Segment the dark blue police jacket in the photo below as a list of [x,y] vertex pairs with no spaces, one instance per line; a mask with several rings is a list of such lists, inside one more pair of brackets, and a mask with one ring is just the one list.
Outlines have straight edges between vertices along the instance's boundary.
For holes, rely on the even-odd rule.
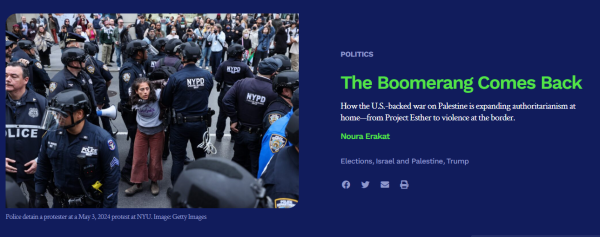
[[113,78],[108,69],[106,65],[105,65],[100,61],[93,57],[89,56],[86,59],[86,67],[84,71],[86,71],[91,79],[92,79],[95,97],[96,97],[96,104],[108,104],[109,102],[107,91],[107,87],[106,82],[110,81]]
[[78,76],[73,75],[66,67],[60,71],[53,77],[49,87],[49,92],[48,99],[50,100],[58,93],[67,89],[76,89],[85,93],[88,97],[92,105],[93,111],[96,107],[96,102],[94,92],[93,84],[92,80],[87,73],[81,71]]
[[251,127],[262,128],[262,122],[263,116],[267,108],[271,101],[275,100],[279,96],[272,90],[272,83],[270,79],[259,76],[236,81],[233,87],[231,87],[223,99],[226,111],[232,122],[236,122],[240,121],[242,125]]
[[143,68],[143,64],[137,61],[130,57],[123,65],[120,70],[119,75],[119,82],[120,98],[122,102],[129,102],[129,96],[130,98],[129,90],[135,80],[136,79],[142,77],[146,77],[146,73]]
[[[36,193],[44,193],[48,182],[51,178],[51,171],[54,171],[54,181],[57,188],[63,192],[72,195],[80,195],[84,194],[78,179],[79,177],[83,182],[84,186],[88,192],[93,191],[92,186],[96,181],[102,182],[103,202],[103,207],[108,208],[114,208],[117,206],[118,186],[120,178],[119,159],[119,155],[116,142],[107,131],[86,121],[81,132],[73,142],[69,143],[68,135],[66,129],[61,129],[54,131],[50,131],[43,137],[38,159],[38,166],[35,175],[36,188]],[[81,174],[77,159],[78,154],[85,154],[87,159],[87,165],[93,165],[93,175],[90,179]]]
[[161,97],[161,101],[165,106],[173,108],[177,113],[181,113],[185,116],[199,116],[205,114],[208,110],[208,99],[213,87],[212,75],[206,70],[200,68],[193,64],[190,64],[172,75],[169,79]]
[[6,96],[5,131],[6,147],[6,157],[17,161],[9,165],[17,168],[17,174],[9,173],[18,183],[28,180],[33,180],[34,174],[27,174],[23,172],[32,166],[23,166],[28,162],[37,158],[42,137],[46,131],[40,128],[41,122],[44,115],[47,102],[46,98],[38,94],[31,90],[27,90],[23,97],[18,101],[16,105],[11,104],[8,93]]
[[276,208],[290,208],[296,205],[299,200],[299,154],[293,146],[289,146],[282,149],[273,156],[262,176],[265,184],[266,191],[266,195],[272,199]]

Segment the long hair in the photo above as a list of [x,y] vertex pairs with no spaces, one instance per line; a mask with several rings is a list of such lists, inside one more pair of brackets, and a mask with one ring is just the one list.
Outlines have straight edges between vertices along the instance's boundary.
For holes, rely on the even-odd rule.
[[148,78],[146,78],[140,77],[142,78],[137,78],[134,82],[131,87],[130,104],[132,105],[136,105],[140,103],[141,97],[136,93],[142,83],[145,83],[149,85],[150,91],[149,98],[148,96],[147,102],[152,103],[150,102],[155,102],[158,100],[156,94],[156,92],[153,86],[150,82]]

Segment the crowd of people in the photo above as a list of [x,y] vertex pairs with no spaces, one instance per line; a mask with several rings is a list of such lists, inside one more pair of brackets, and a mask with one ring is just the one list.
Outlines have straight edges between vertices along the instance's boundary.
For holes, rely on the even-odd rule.
[[[290,208],[298,203],[299,115],[298,21],[282,20],[278,14],[253,14],[252,20],[245,14],[218,16],[214,19],[196,17],[189,23],[184,15],[168,18],[152,19],[152,15],[139,14],[135,23],[125,26],[121,14],[113,14],[114,19],[91,14],[94,20],[87,20],[85,14],[79,14],[72,24],[67,18],[61,27],[51,13],[27,24],[25,17],[11,32],[7,31],[6,56],[6,172],[15,184],[27,187],[29,203],[19,207],[49,207],[45,192],[53,196],[52,207],[118,207],[119,179],[131,186],[124,191],[128,197],[142,191],[142,183],[151,181],[150,191],[154,196],[160,193],[158,182],[163,180],[162,162],[172,155],[171,186],[166,192],[174,207],[267,207]],[[114,114],[103,115],[109,108],[107,90],[113,78],[107,66],[111,66],[113,54],[117,62],[120,100],[117,107],[127,128],[127,144],[117,144],[109,119]],[[215,152],[207,133],[215,111],[207,107],[213,87],[219,94],[216,142],[222,142],[227,118],[229,122],[234,153],[233,158],[205,158]],[[61,63],[65,66],[51,80],[45,70],[51,64],[45,58],[53,45],[61,46]],[[204,176],[220,177],[221,183],[199,181],[197,171]],[[124,164],[119,158],[119,149],[129,149]],[[187,158],[186,149],[189,140],[192,144],[193,158]],[[32,27],[38,27],[32,40],[27,34]],[[210,198],[199,196],[195,190],[211,194]],[[18,193],[7,193],[7,208],[9,201]],[[129,35],[129,28],[135,28],[135,39]]]

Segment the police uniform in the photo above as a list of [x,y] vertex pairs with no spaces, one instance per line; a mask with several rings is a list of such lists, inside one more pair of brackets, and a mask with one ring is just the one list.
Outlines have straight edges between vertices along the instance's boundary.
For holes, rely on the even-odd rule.
[[132,110],[130,106],[128,106],[130,97],[129,89],[135,80],[140,77],[146,77],[146,73],[143,67],[143,64],[137,61],[133,58],[128,58],[122,66],[119,73],[120,106],[122,110],[121,114],[128,131],[127,137],[131,139],[129,150],[126,160],[126,162],[121,172],[122,176],[130,178],[133,161],[133,149],[135,141],[135,135],[137,132],[137,123],[133,112],[128,113],[123,110]]
[[40,126],[45,110],[47,103],[46,98],[28,89],[19,100],[12,100],[8,94],[6,96],[5,131],[6,147],[6,157],[15,160],[15,163],[8,163],[17,169],[17,173],[6,173],[10,176],[19,184],[25,182],[29,195],[29,207],[35,207],[35,191],[34,174],[26,174],[25,172],[30,166],[24,167],[25,164],[38,157],[38,153],[42,137],[45,131]]
[[[109,208],[116,208],[118,200],[118,184],[120,176],[119,171],[119,156],[116,142],[113,139],[105,130],[95,125],[86,122],[83,127],[80,134],[76,135],[73,141],[69,142],[68,133],[66,129],[61,129],[54,131],[50,131],[43,137],[38,159],[38,167],[35,174],[36,190],[37,194],[46,192],[48,180],[52,179],[52,171],[54,171],[54,182],[58,190],[67,198],[75,198],[85,194],[79,182],[79,177],[88,193],[92,193],[96,190],[92,187],[98,180],[102,185],[102,193],[101,197],[102,207]],[[83,175],[77,160],[78,154],[85,154],[87,167],[91,166],[92,174],[89,178]],[[83,207],[97,207],[94,205],[86,205]],[[52,207],[60,207],[56,205]]]
[[[77,76],[73,75],[66,67],[60,71],[53,77],[49,86],[49,92],[48,99],[52,98],[58,93],[67,89],[76,89],[83,92],[90,98],[90,102],[95,109],[96,107],[96,102],[92,79],[89,76],[89,75],[82,70]],[[91,113],[87,118],[87,120],[96,125],[99,125],[98,117],[95,113]]]
[[267,195],[273,200],[275,208],[292,208],[298,203],[299,199],[299,154],[293,145],[282,149],[277,153],[273,157],[269,162],[265,171],[262,176],[265,186]]
[[283,148],[287,146],[292,146],[285,136],[285,129],[287,125],[289,120],[293,113],[291,110],[289,113],[278,119],[272,124],[270,126],[265,134],[262,139],[261,152],[260,150],[258,173],[257,178],[260,178],[266,167],[268,163],[275,153],[279,152]]
[[242,80],[238,80],[229,90],[224,97],[223,100],[227,114],[230,118],[232,123],[237,122],[239,131],[236,138],[234,148],[234,156],[232,160],[236,162],[251,172],[253,176],[257,176],[258,172],[258,162],[260,151],[260,144],[262,132],[262,121],[264,113],[271,101],[275,100],[278,96],[272,89],[271,79],[259,76],[253,78],[247,78]]
[[[96,99],[96,104],[103,104],[102,110],[103,109],[109,108],[109,102],[110,102],[108,94],[107,82],[111,81],[113,77],[110,73],[108,67],[104,63],[97,59],[92,56],[87,56],[85,64],[85,71],[87,72],[93,83],[95,99]],[[108,132],[112,135],[112,128],[108,117],[100,117],[100,120],[102,120],[102,127]]]
[[205,156],[205,151],[195,146],[203,142],[203,135],[207,128],[205,117],[208,111],[208,101],[213,85],[212,75],[207,71],[198,67],[194,64],[189,64],[179,71],[170,77],[161,97],[162,104],[173,109],[175,113],[176,122],[169,125],[171,130],[170,135],[170,149],[172,154],[173,162],[171,176],[171,180],[173,185],[183,169],[184,162],[188,140],[192,142],[192,149],[196,160]]
[[[229,58],[227,61],[220,65],[215,76],[215,80],[221,84],[221,90],[218,98],[219,112],[217,124],[217,128],[216,135],[217,139],[223,138],[226,123],[227,115],[224,108],[223,101],[222,103],[223,98],[229,89],[233,86],[236,81],[246,78],[250,78],[254,77],[254,75],[248,66],[240,60],[235,58]],[[232,136],[231,140],[235,140],[234,132],[230,132]]]
[[281,97],[279,95],[279,97],[270,103],[264,115],[263,122],[263,128],[266,132],[269,128],[269,127],[279,119],[283,117],[291,111],[292,107],[293,106],[289,105],[287,101]]
[[154,65],[153,71],[156,70],[162,66],[170,66],[174,67],[177,71],[180,71],[184,66],[182,62],[181,64],[181,60],[178,56],[174,55],[165,55],[162,59],[158,59]]
[[159,54],[153,56],[144,62],[144,67],[148,77],[150,77],[151,74],[154,70],[155,65],[156,65],[159,60],[165,58],[166,54],[163,52],[159,52]]

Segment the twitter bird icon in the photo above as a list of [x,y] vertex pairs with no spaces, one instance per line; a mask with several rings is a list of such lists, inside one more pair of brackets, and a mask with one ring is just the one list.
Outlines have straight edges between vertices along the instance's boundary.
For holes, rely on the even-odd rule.
[[369,181],[364,181],[366,182],[361,182],[362,186],[363,189],[368,187],[369,185]]

